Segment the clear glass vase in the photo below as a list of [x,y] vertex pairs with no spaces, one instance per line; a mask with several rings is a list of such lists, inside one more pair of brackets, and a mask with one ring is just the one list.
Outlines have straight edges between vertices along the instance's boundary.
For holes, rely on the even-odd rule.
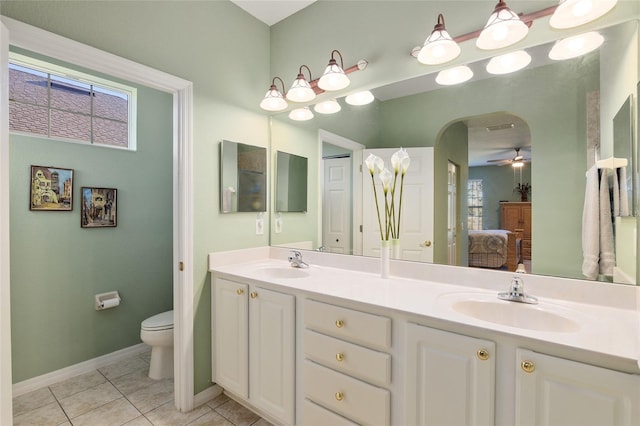
[[381,240],[380,253],[380,274],[382,278],[389,278],[389,267],[391,251],[391,241],[387,240]]

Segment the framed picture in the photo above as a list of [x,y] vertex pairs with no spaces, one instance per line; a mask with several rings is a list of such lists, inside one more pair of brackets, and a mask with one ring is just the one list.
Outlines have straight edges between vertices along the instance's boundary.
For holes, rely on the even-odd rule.
[[30,171],[30,210],[37,211],[71,211],[73,208],[73,169],[68,169],[53,167],[32,165]]
[[81,215],[81,228],[112,227],[117,226],[117,189],[111,188],[81,187],[82,200]]

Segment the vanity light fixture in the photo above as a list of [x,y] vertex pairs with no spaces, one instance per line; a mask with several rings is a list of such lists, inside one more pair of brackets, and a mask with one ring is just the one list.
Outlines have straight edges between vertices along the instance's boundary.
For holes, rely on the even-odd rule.
[[[334,91],[343,89],[350,85],[350,81],[345,72],[344,69],[343,59],[341,53],[337,50],[333,50],[331,54],[331,59],[323,74],[317,83],[319,88],[326,91]],[[339,67],[334,57],[335,52],[339,55],[341,63]]]
[[564,29],[571,28],[588,23],[600,17],[612,9],[616,4],[618,0],[560,0],[559,5],[550,19],[549,23],[551,27],[558,29]]
[[443,85],[452,85],[459,84],[468,80],[473,77],[473,71],[467,66],[463,65],[443,70],[439,72],[435,79],[438,84]]
[[301,107],[303,108],[299,108],[292,110],[289,114],[289,118],[296,121],[306,121],[312,119],[314,116],[310,109],[307,107]]
[[518,51],[512,52],[494,57],[489,61],[486,67],[487,72],[491,74],[506,74],[520,70],[527,66],[532,60],[531,56],[525,50],[520,50]]
[[446,30],[443,14],[439,14],[437,22],[432,32],[425,41],[417,56],[418,61],[424,64],[431,65],[435,65],[448,62],[456,58],[460,54],[461,50],[457,43],[454,41]]
[[[286,109],[288,105],[282,93],[284,92],[284,82],[278,77],[274,77],[274,78],[270,87],[260,104],[261,108],[267,111],[271,111],[276,112]],[[275,83],[278,79],[282,86],[283,92],[280,92],[277,88]]]
[[594,31],[563,39],[556,42],[549,53],[549,58],[553,60],[564,60],[574,58],[590,52],[600,47],[604,41],[604,37],[599,33]]
[[286,96],[288,100],[295,102],[307,102],[313,100],[316,96],[316,94],[302,72],[305,67],[309,74],[309,81],[313,80],[312,79],[311,74],[309,67],[305,65],[301,65],[297,77]]
[[330,99],[325,101],[320,102],[314,106],[314,110],[318,113],[323,114],[331,114],[339,112],[341,108],[340,104],[334,99]]
[[481,49],[486,50],[500,49],[516,43],[524,38],[528,32],[528,26],[522,21],[518,15],[509,9],[504,1],[500,0],[493,12],[484,28],[476,41],[476,46]]
[[349,95],[345,98],[345,102],[350,105],[359,106],[366,105],[374,101],[374,95],[369,91],[363,91]]

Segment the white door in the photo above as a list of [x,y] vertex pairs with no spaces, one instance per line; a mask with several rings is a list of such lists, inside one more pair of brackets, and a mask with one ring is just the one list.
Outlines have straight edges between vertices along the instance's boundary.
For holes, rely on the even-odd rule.
[[0,242],[0,424],[12,425],[12,386],[11,363],[11,329],[10,306],[9,237],[9,158],[8,121],[8,31],[2,22],[0,22],[0,76],[1,80],[0,85],[0,233],[1,237]]
[[448,212],[447,229],[448,251],[448,265],[457,265],[457,247],[456,245],[457,231],[457,167],[454,163],[448,162]]
[[488,341],[434,329],[415,324],[408,324],[406,336],[406,390],[406,412],[405,425],[494,425],[495,381],[495,342]]
[[[406,148],[411,160],[410,165],[405,177],[402,206],[400,236],[400,259],[428,262],[433,262],[433,179],[434,148],[430,147],[423,148]],[[380,244],[380,234],[370,174],[363,162],[363,254],[367,256],[379,256]],[[384,160],[386,168],[391,169],[390,158],[397,148],[364,150],[363,161],[371,154],[376,155]],[[384,228],[384,203],[381,185],[376,172],[375,183],[377,190],[382,223]],[[399,192],[400,178],[398,176],[397,193]]]
[[351,233],[352,214],[351,207],[351,157],[331,158],[323,160],[324,168],[323,199],[322,205],[323,231],[322,245],[325,251],[333,253],[349,254],[352,252]]
[[252,287],[250,295],[250,362],[249,366],[250,376],[250,400],[254,405],[280,420],[285,424],[294,424],[294,405],[295,347],[294,343],[295,335],[295,301],[294,296],[276,292],[257,287]]
[[516,425],[546,425],[550,426],[573,425],[624,425],[628,426],[640,424],[640,376],[606,369],[537,353],[526,350],[518,349],[516,359]]
[[212,328],[215,332],[214,340],[214,380],[224,388],[244,398],[248,398],[249,375],[248,346],[249,342],[248,335],[249,331],[248,302],[248,286],[224,279],[216,278],[213,292],[214,322]]

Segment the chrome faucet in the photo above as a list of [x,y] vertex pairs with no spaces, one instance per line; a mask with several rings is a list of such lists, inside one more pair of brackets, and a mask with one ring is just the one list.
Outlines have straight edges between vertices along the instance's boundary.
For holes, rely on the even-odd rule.
[[525,294],[523,280],[518,276],[524,273],[524,269],[518,268],[516,275],[513,277],[507,292],[502,292],[498,294],[498,298],[504,300],[517,302],[531,304],[537,304],[539,300],[535,297],[531,296]]
[[297,268],[307,268],[309,265],[302,260],[302,256],[301,252],[296,250],[292,250],[290,253],[291,254],[288,258],[288,262],[289,261],[291,266]]

